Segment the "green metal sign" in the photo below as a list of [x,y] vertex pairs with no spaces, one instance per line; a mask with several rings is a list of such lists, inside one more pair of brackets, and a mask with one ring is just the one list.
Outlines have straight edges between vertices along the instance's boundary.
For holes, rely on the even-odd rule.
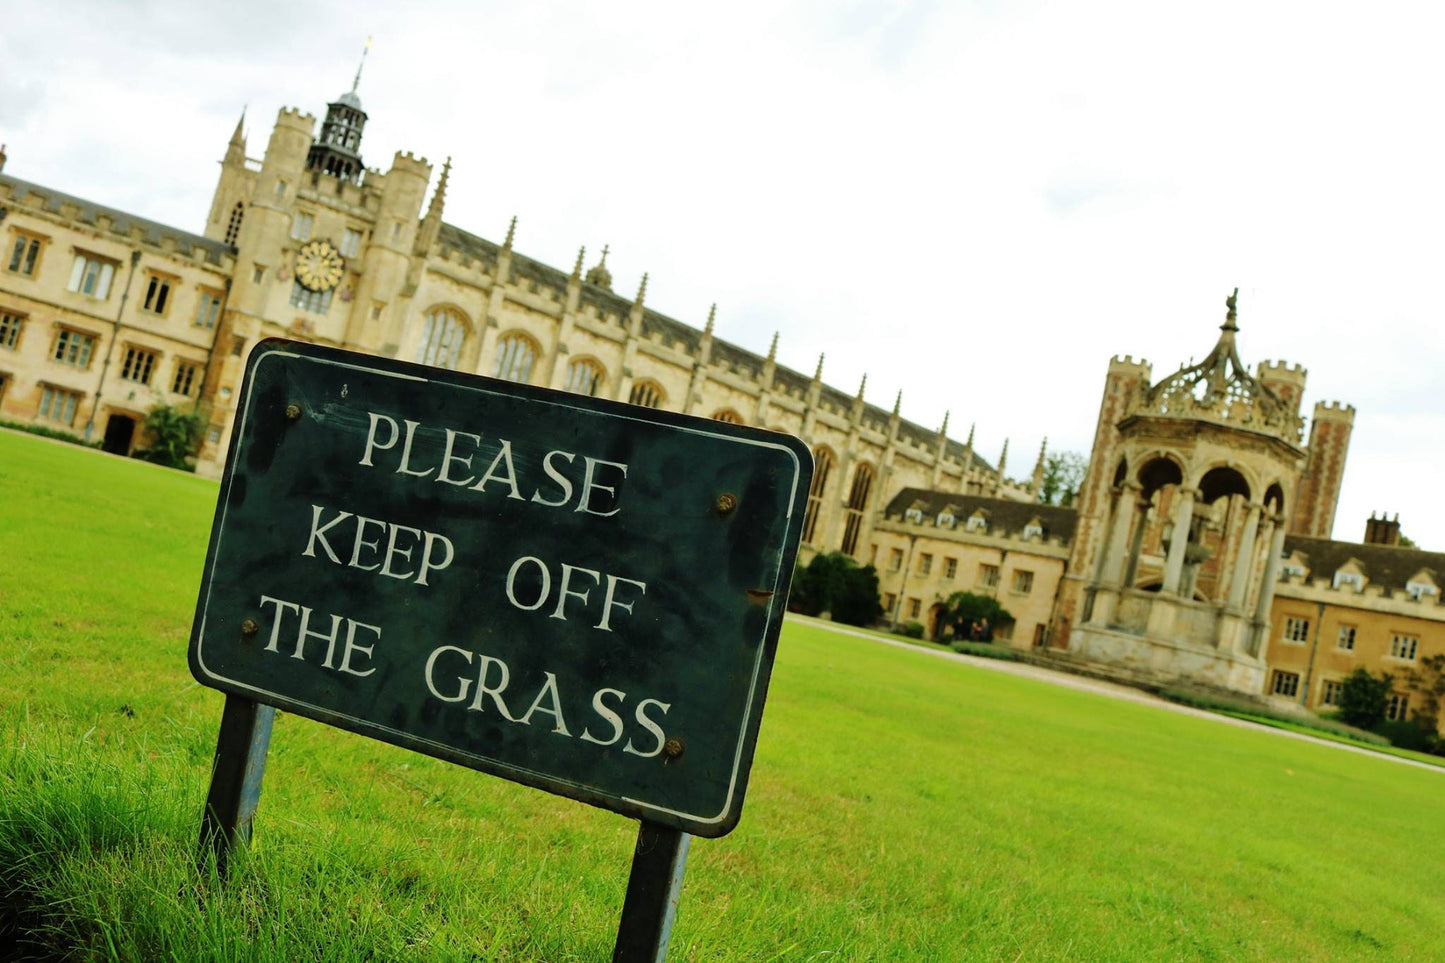
[[791,436],[304,344],[271,339],[251,353],[189,646],[191,671],[203,685],[687,833],[720,837],[739,818],[796,551],[813,464],[805,444]]

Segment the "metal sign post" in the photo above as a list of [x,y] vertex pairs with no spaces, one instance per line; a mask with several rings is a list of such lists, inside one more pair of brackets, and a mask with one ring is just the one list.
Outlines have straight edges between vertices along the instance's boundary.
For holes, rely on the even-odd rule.
[[196,680],[228,694],[202,837],[223,866],[227,848],[246,839],[257,803],[272,707],[637,818],[642,824],[618,949],[666,938],[689,835],[725,836],[740,817],[811,481],[812,453],[794,436],[300,343],[272,340],[258,344],[248,361],[193,626],[188,660]]
[[201,826],[199,859],[203,868],[208,858],[214,858],[217,873],[223,878],[227,875],[231,849],[238,844],[243,846],[249,843],[254,815],[258,805],[275,710],[240,696],[228,695],[225,701],[210,785]]
[[665,958],[679,899],[690,839],[687,833],[643,821],[640,827],[613,956],[614,963],[661,963]]

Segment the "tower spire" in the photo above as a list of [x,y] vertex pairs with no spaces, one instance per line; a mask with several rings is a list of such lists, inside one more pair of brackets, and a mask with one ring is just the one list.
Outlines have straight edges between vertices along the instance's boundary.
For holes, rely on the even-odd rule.
[[813,378],[813,381],[817,382],[821,380],[825,356],[825,352],[820,352]]
[[950,411],[946,410],[943,419],[941,427],[939,431],[940,436],[946,437],[950,415]]
[[515,214],[511,219],[507,233],[504,240],[503,249],[509,252],[512,250],[517,222],[518,218]]
[[452,157],[448,156],[445,161],[427,213],[428,218],[432,217],[433,211],[439,220],[443,210]]
[[571,278],[578,281],[581,277],[586,248],[584,244],[579,250],[572,273]]
[[768,361],[772,362],[776,362],[776,357],[779,339],[779,333],[775,331],[771,343],[767,358]]
[[857,400],[861,402],[864,398],[867,381],[867,373],[865,372],[862,377],[857,395]]
[[246,140],[244,126],[246,114],[246,109],[244,106],[228,145],[224,162],[232,166],[239,167],[244,165]]
[[646,293],[648,278],[648,273],[644,272],[642,276],[637,295],[634,302],[640,307],[644,302]]
[[1036,499],[1042,500],[1042,487],[1046,469],[1047,436],[1045,436],[1041,445],[1039,455],[1034,468],[1031,480],[1031,488]]
[[362,52],[351,90],[353,94],[357,92],[360,78],[367,54],[372,46],[372,37],[368,36]]
[[429,251],[438,238],[442,219],[451,159],[449,156],[445,161],[429,206],[420,226],[415,247],[416,253],[421,254]]
[[894,404],[892,414],[896,417],[900,415],[901,407],[902,389],[900,388],[897,393]]
[[704,334],[710,337],[714,333],[715,319],[717,306],[714,302],[711,306],[704,331]]

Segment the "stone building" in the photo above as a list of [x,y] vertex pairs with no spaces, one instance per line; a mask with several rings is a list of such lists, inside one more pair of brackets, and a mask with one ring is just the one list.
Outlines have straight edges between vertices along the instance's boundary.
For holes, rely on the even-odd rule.
[[135,446],[139,423],[155,403],[192,405],[200,399],[212,360],[215,333],[235,262],[233,251],[225,244],[0,174],[0,235],[3,245],[0,279],[0,419],[41,424],[103,441],[110,450],[128,451]]
[[1010,481],[976,454],[971,443],[949,439],[946,426],[928,429],[901,417],[901,396],[887,409],[865,401],[866,378],[854,393],[824,383],[822,356],[811,375],[777,364],[777,337],[763,354],[718,338],[715,305],[699,327],[675,320],[646,305],[646,274],[633,298],[613,291],[606,250],[584,271],[585,249],[568,271],[539,262],[515,249],[516,218],[499,244],[443,221],[450,162],[436,172],[426,158],[397,151],[385,171],[365,166],[362,154],[367,117],[355,85],[329,105],[319,130],[313,115],[281,109],[260,159],[248,157],[244,116],[226,146],[202,237],[166,227],[0,173],[0,235],[7,267],[0,282],[0,418],[92,436],[114,452],[128,453],[138,445],[137,424],[154,403],[193,404],[208,420],[196,471],[214,478],[223,466],[246,356],[263,337],[302,339],[521,382],[795,433],[815,450],[816,470],[805,521],[805,552],[841,550],[866,560],[879,507],[905,486],[1031,501],[1031,485]]
[[895,622],[920,621],[930,639],[938,637],[938,618],[950,595],[962,591],[995,597],[1015,620],[995,627],[995,639],[1022,647],[1044,645],[1058,590],[1067,563],[1077,517],[1072,508],[1019,502],[1000,498],[906,488],[890,501],[874,527],[875,558],[885,616]]
[[1445,555],[1401,545],[1399,520],[1370,517],[1363,542],[1356,543],[1299,535],[1285,537],[1269,630],[1270,647],[1265,695],[1318,710],[1337,706],[1344,678],[1359,667],[1391,675],[1394,688],[1386,710],[1389,719],[1403,719],[1426,707],[1426,694],[1411,687],[1411,676],[1421,672],[1424,659],[1445,653],[1445,605],[1441,604],[1440,580],[1445,572]]
[[516,251],[516,220],[497,244],[443,220],[451,163],[436,171],[424,157],[397,151],[384,171],[364,165],[362,151],[367,116],[354,86],[331,103],[322,122],[291,108],[280,111],[261,159],[248,157],[244,118],[229,140],[203,234],[191,234],[5,174],[0,152],[0,418],[86,436],[123,455],[143,443],[139,423],[154,404],[194,406],[208,421],[197,470],[212,477],[221,472],[246,355],[264,337],[288,337],[798,434],[814,449],[816,468],[805,515],[803,553],[840,550],[877,565],[889,619],[934,624],[940,606],[956,590],[993,593],[1017,619],[1000,640],[1018,646],[1041,645],[1123,678],[1155,682],[1183,679],[1325,706],[1351,665],[1404,674],[1426,656],[1445,651],[1438,587],[1443,558],[1372,538],[1358,544],[1329,540],[1353,424],[1352,407],[1315,404],[1306,441],[1301,407],[1307,373],[1297,365],[1266,361],[1250,374],[1237,357],[1234,298],[1216,344],[1204,361],[1155,380],[1147,362],[1115,358],[1108,367],[1088,472],[1072,509],[1038,505],[1043,455],[1028,481],[1006,477],[1007,444],[995,470],[965,442],[902,418],[900,397],[888,409],[867,402],[864,382],[852,393],[824,383],[822,357],[810,375],[777,363],[777,336],[764,354],[718,338],[715,307],[698,327],[673,319],[646,305],[646,274],[630,299],[614,291],[605,248],[589,267],[583,250],[566,271]]
[[1310,444],[1305,445],[1300,407],[1307,372],[1283,362],[1261,363],[1252,376],[1237,356],[1235,298],[1231,295],[1218,341],[1203,361],[1152,383],[1148,363],[1116,358],[1110,363],[1087,476],[1078,496],[1079,522],[1056,611],[1054,638],[1083,659],[1144,679],[1179,677],[1246,692],[1263,692],[1268,650],[1267,631],[1286,533],[1328,531],[1333,522],[1354,410],[1337,404],[1314,406]]
[[[872,529],[885,613],[892,622],[920,621],[933,636],[939,611],[955,591],[992,595],[1017,619],[995,638],[1018,648],[1046,647],[1053,658],[1127,681],[1158,685],[1198,683],[1323,710],[1336,705],[1344,678],[1358,667],[1393,676],[1390,718],[1413,717],[1428,701],[1413,677],[1431,656],[1445,654],[1445,609],[1439,599],[1445,556],[1401,545],[1398,520],[1370,519],[1363,543],[1330,540],[1355,411],[1337,402],[1314,404],[1306,443],[1301,407],[1307,372],[1282,361],[1261,363],[1251,375],[1237,356],[1235,297],[1230,297],[1218,340],[1203,361],[1153,381],[1149,363],[1116,357],[1109,364],[1087,473],[1073,506],[1066,508],[909,487],[893,497]],[[1039,491],[1043,454],[1031,488]]]

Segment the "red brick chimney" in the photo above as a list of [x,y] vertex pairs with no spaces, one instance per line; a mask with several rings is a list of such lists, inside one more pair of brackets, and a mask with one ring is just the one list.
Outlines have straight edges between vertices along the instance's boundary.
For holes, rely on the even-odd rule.
[[1378,519],[1373,512],[1367,522],[1364,539],[1364,543],[1398,546],[1400,542],[1400,525],[1397,512],[1393,519],[1388,518],[1382,513]]

